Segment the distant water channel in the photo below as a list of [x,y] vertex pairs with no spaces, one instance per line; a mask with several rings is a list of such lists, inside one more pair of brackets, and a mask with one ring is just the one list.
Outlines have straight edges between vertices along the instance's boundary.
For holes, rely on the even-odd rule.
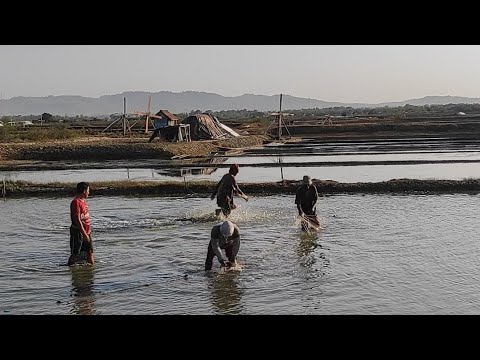
[[237,176],[238,182],[273,182],[283,180],[299,180],[305,173],[317,179],[349,183],[358,182],[378,182],[401,178],[422,179],[438,179],[461,180],[471,178],[480,178],[480,144],[473,140],[435,138],[417,139],[406,138],[374,141],[349,141],[331,142],[314,139],[306,139],[299,143],[273,144],[263,147],[245,150],[242,155],[226,156],[220,153],[215,157],[207,159],[162,160],[158,159],[109,161],[101,162],[45,162],[37,163],[37,170],[0,171],[0,180],[22,180],[43,183],[48,182],[109,181],[113,180],[152,181],[181,181],[206,180],[218,181],[227,170],[229,164],[236,163],[240,164],[240,171]]
[[96,196],[93,188],[89,201],[93,227],[97,263],[93,266],[63,266],[68,257],[69,198],[32,198],[8,199],[0,202],[0,259],[0,314],[321,314],[478,314],[480,310],[480,269],[478,263],[480,223],[480,195],[339,195],[322,197],[317,205],[323,228],[319,233],[309,236],[300,232],[292,196],[252,197],[248,204],[240,199],[231,219],[241,228],[242,240],[238,261],[244,265],[243,272],[222,274],[203,271],[210,229],[217,221],[213,218],[214,202],[207,198],[115,197]]
[[[274,182],[282,180],[300,180],[305,173],[316,179],[337,181],[346,183],[363,182],[378,182],[401,178],[422,179],[438,179],[461,180],[469,178],[480,178],[480,163],[438,163],[395,165],[316,166],[290,166],[286,165],[275,167],[240,165],[240,172],[236,177],[238,182]],[[225,167],[212,167],[206,168],[187,165],[171,168],[122,168],[88,169],[81,166],[77,169],[25,171],[0,171],[0,179],[29,181],[41,183],[55,182],[102,181],[124,180],[141,181],[156,181],[160,182],[205,180],[218,181],[229,169]]]

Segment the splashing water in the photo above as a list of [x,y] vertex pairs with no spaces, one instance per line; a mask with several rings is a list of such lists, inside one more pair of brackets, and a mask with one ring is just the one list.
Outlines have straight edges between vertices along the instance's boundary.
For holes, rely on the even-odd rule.
[[[228,219],[235,223],[248,223],[255,224],[267,222],[277,219],[280,215],[282,211],[268,211],[263,207],[259,208],[257,207],[237,205],[236,209],[232,211]],[[218,222],[224,221],[227,218],[221,213],[217,216],[215,212],[216,208],[210,206],[192,211],[187,211],[183,217],[175,219],[178,221],[188,221],[201,223]]]
[[173,224],[172,220],[166,219],[156,219],[152,218],[140,219],[125,220],[117,219],[109,217],[100,217],[98,216],[94,218],[96,226],[96,231],[107,230],[119,230],[135,228],[150,228],[155,229],[161,227],[167,227]]

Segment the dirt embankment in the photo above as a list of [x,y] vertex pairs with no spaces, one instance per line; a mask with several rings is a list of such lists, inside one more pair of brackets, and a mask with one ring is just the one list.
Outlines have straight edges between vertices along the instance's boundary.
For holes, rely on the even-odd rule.
[[259,146],[268,141],[268,137],[263,135],[253,135],[229,139],[198,141],[175,143],[159,141],[148,143],[148,139],[130,138],[92,137],[72,140],[56,141],[45,143],[14,143],[0,144],[0,160],[106,160],[160,158],[169,159],[175,156],[202,157],[223,148],[245,148]]
[[480,138],[480,116],[468,117],[459,117],[445,116],[443,117],[431,118],[427,117],[421,118],[400,119],[392,118],[356,118],[352,119],[346,118],[332,118],[331,122],[327,122],[323,119],[311,120],[292,120],[289,124],[289,132],[294,136],[322,137],[323,138],[350,138],[367,139],[405,137],[422,137],[439,136],[453,138],[463,138],[476,140]]
[[[396,179],[384,182],[370,183],[339,183],[335,181],[327,181],[314,179],[313,182],[317,187],[319,193],[324,195],[369,193],[376,194],[382,193],[389,194],[427,194],[450,193],[480,193],[480,179],[462,180],[426,180]],[[183,196],[206,197],[210,196],[216,183],[209,181],[199,181],[183,183],[179,182],[159,183],[155,182],[111,181],[109,182],[90,182],[91,196],[162,196],[169,197]],[[75,190],[75,183],[54,183],[42,184],[19,181],[5,181],[5,187],[1,184],[0,195],[5,198],[27,197],[74,196]],[[283,194],[288,194],[293,196],[300,185],[299,181],[286,181],[282,182],[254,183],[244,183],[240,184],[241,189],[249,196],[265,196]]]

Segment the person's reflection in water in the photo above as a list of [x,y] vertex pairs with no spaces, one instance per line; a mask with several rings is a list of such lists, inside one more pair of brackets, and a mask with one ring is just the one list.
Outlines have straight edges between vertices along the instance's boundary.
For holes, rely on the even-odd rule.
[[304,274],[308,274],[309,277],[314,273],[316,277],[325,275],[325,270],[330,266],[330,261],[327,255],[328,250],[320,244],[321,236],[321,231],[309,234],[303,233],[300,236],[296,245],[296,252],[298,256],[298,265],[305,270]]
[[73,298],[73,307],[70,313],[82,315],[91,315],[96,314],[95,302],[93,290],[94,278],[94,267],[86,265],[84,266],[75,265],[70,267],[72,278],[72,290],[71,295]]
[[[300,266],[307,267],[311,267],[317,260],[314,251],[317,247],[322,247],[318,244],[319,238],[318,233],[314,233],[310,234],[302,233],[296,247],[296,251],[298,255],[299,259],[298,261]],[[320,257],[325,256],[321,252]]]
[[243,307],[241,303],[241,298],[243,294],[243,289],[239,288],[239,277],[237,272],[233,271],[231,272],[216,274],[215,273],[209,274],[209,281],[208,286],[211,291],[211,298],[215,314],[241,314],[243,310]]

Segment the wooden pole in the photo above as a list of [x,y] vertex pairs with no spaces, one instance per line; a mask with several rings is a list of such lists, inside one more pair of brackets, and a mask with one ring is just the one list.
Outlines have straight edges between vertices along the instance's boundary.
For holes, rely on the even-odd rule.
[[280,94],[280,109],[279,114],[278,131],[278,138],[280,141],[282,134],[282,98],[283,94]]
[[149,124],[150,118],[150,109],[151,101],[151,97],[150,95],[148,99],[147,110],[145,126],[145,132],[147,135],[148,131]]
[[283,183],[284,181],[283,168],[282,163],[283,165],[283,157],[279,157],[279,162],[281,170],[281,179]]
[[126,122],[126,99],[124,96],[123,101],[123,131],[123,135],[126,136],[127,125]]

